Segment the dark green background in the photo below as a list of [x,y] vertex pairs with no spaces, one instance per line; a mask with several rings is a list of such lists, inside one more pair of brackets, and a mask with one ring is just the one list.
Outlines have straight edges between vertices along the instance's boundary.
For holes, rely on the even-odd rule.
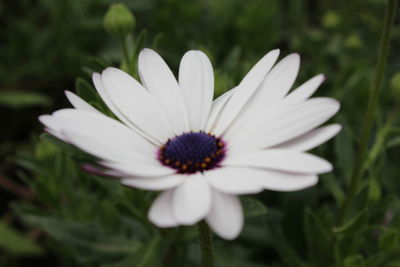
[[[181,56],[189,49],[202,49],[210,58],[215,69],[217,93],[221,93],[236,85],[254,63],[271,49],[280,48],[282,56],[296,51],[301,54],[302,63],[297,85],[318,73],[326,74],[327,80],[316,94],[337,98],[343,106],[334,120],[345,127],[336,139],[314,152],[331,160],[335,167],[334,174],[324,176],[317,187],[294,193],[277,193],[266,191],[256,197],[269,207],[267,214],[246,220],[246,227],[242,236],[233,244],[217,239],[217,251],[220,255],[219,266],[300,266],[292,254],[308,266],[400,266],[400,254],[393,251],[400,248],[400,236],[397,211],[400,175],[399,163],[399,127],[394,127],[376,161],[368,167],[368,177],[379,177],[379,187],[367,184],[353,214],[368,206],[368,215],[362,223],[363,231],[348,230],[342,240],[349,247],[338,249],[342,251],[339,260],[335,258],[329,233],[340,196],[351,168],[361,125],[363,121],[377,55],[385,1],[381,0],[283,0],[217,0],[192,1],[180,0],[137,0],[123,2],[135,13],[137,23],[133,36],[133,41],[144,29],[148,33],[144,46],[156,49],[176,73]],[[96,243],[120,244],[117,237],[127,235],[135,242],[140,239],[147,247],[152,244],[148,237],[134,232],[127,233],[120,218],[104,222],[98,217],[118,217],[120,213],[119,204],[108,199],[120,195],[118,184],[113,184],[116,192],[110,192],[108,182],[79,173],[76,163],[79,159],[63,152],[71,149],[39,136],[43,129],[36,119],[40,115],[68,105],[63,94],[64,90],[74,90],[83,83],[76,83],[77,76],[88,81],[88,74],[93,68],[94,57],[118,67],[121,55],[117,40],[108,37],[102,26],[102,18],[112,1],[102,0],[20,0],[0,2],[0,224],[8,225],[15,235],[6,242],[0,231],[0,266],[126,266],[123,262],[138,262],[137,257],[129,258],[130,253],[104,256],[105,251],[93,249]],[[192,230],[184,228],[163,236],[165,240],[157,254],[167,266],[198,266],[198,256]],[[379,131],[400,95],[400,79],[395,77],[400,68],[400,29],[396,20],[387,71],[374,131]],[[139,196],[142,192],[134,192],[121,202],[126,203],[137,198],[144,213],[154,195]],[[394,214],[393,225],[382,225],[389,210]],[[88,233],[86,240],[94,243],[82,244],[70,237],[79,236]],[[388,252],[391,256],[382,261],[371,260],[376,254]],[[93,221],[101,221],[94,227],[85,227]],[[139,266],[159,266],[154,262]],[[58,164],[62,165],[62,170],[52,168]],[[177,236],[184,236],[183,241],[176,241]],[[142,246],[136,253],[143,256]],[[121,229],[116,233],[112,232],[113,228]],[[180,251],[183,246],[190,249]]]

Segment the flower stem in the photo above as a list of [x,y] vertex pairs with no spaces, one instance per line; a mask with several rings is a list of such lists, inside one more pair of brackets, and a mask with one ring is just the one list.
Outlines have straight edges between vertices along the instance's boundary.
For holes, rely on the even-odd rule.
[[388,53],[390,42],[391,32],[393,25],[396,12],[397,0],[388,0],[385,10],[383,29],[381,34],[377,64],[372,87],[370,91],[368,104],[364,122],[361,133],[358,153],[356,154],[355,163],[351,175],[349,187],[345,198],[338,212],[336,223],[337,227],[341,225],[349,207],[350,207],[358,188],[358,185],[362,171],[371,132],[381,89],[387,63]]
[[205,221],[201,221],[198,225],[199,241],[201,251],[202,265],[204,267],[212,267],[214,266],[213,255],[213,248],[212,233],[207,224]]
[[127,42],[127,38],[125,37],[120,39],[120,43],[123,55],[123,62],[125,61],[127,68],[127,72],[130,73],[131,73],[131,67],[128,47]]

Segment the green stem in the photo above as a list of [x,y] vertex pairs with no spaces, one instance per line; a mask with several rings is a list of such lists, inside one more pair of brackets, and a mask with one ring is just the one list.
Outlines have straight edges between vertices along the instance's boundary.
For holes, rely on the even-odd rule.
[[341,225],[349,207],[350,207],[358,188],[358,185],[362,171],[369,140],[373,123],[374,117],[378,103],[387,62],[391,33],[396,12],[397,0],[388,0],[385,10],[383,29],[381,36],[378,55],[378,59],[372,87],[369,95],[369,99],[364,123],[362,129],[358,152],[356,155],[355,161],[350,180],[350,184],[345,199],[338,212],[337,220],[336,222],[337,226]]
[[212,267],[214,266],[213,255],[213,248],[212,233],[207,224],[205,221],[201,221],[198,225],[199,238],[199,242],[201,251],[202,265],[204,267]]
[[383,128],[378,131],[375,143],[372,146],[369,153],[368,154],[368,159],[365,160],[362,170],[362,175],[367,169],[367,168],[375,163],[376,159],[384,148],[387,137],[391,131],[393,123],[395,119],[397,114],[393,112],[392,112]]
[[125,61],[127,66],[128,73],[131,73],[131,69],[130,62],[129,52],[127,42],[127,37],[120,39],[120,43],[123,55],[123,61]]

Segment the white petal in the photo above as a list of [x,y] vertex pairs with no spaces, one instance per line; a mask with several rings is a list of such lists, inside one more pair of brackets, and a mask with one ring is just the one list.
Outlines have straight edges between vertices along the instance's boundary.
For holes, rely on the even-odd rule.
[[264,189],[252,181],[246,172],[242,172],[237,168],[223,167],[215,170],[210,170],[204,173],[205,177],[206,177],[209,184],[215,189],[222,192],[232,194],[252,194],[260,192]]
[[173,131],[178,135],[189,130],[189,126],[186,108],[182,94],[178,84],[173,74],[163,59],[154,51],[150,49],[143,49],[139,56],[139,72],[142,83],[153,97],[158,104],[170,123]]
[[324,143],[328,140],[335,136],[342,128],[342,126],[338,124],[333,124],[327,126],[316,129],[293,139],[284,143],[278,145],[276,148],[283,149],[289,149],[299,151],[307,151],[312,149]]
[[[45,125],[44,131],[49,134],[67,143],[69,143],[69,140],[57,129],[48,124],[48,121],[53,120],[52,116],[50,115],[42,115],[37,119],[44,125]],[[50,126],[45,126],[48,125]]]
[[292,86],[298,74],[300,65],[300,56],[295,53],[287,56],[280,61],[267,75],[261,84],[260,88],[254,96],[254,100],[259,100],[260,103],[264,102],[260,99],[266,100],[271,102],[276,101],[281,99],[285,96]]
[[228,157],[223,161],[223,165],[228,166],[254,167],[259,168],[264,168],[289,172],[304,173],[324,173],[332,170],[332,165],[325,160],[314,155],[290,150],[269,149],[255,152],[241,154]]
[[128,178],[122,179],[121,183],[124,185],[136,188],[159,191],[160,190],[165,190],[173,188],[177,186],[182,183],[185,179],[185,176],[181,175],[170,175],[172,176],[156,177],[133,178]]
[[211,195],[210,188],[205,179],[203,175],[199,174],[195,174],[186,176],[186,180],[180,186],[175,189],[172,201],[174,215],[180,224],[185,225],[191,225],[196,223],[206,217],[210,209],[211,201]]
[[126,162],[132,161],[133,162],[137,161],[140,158],[137,158],[133,150],[132,153],[128,150],[121,150],[118,148],[123,148],[123,146],[108,143],[104,143],[88,135],[82,133],[78,133],[70,130],[62,130],[61,132],[65,135],[72,144],[83,150],[88,153],[100,158],[111,160],[121,161]]
[[243,127],[246,127],[247,122],[256,116],[260,116],[262,114],[268,114],[272,112],[275,106],[277,106],[291,88],[298,74],[300,65],[300,58],[298,54],[290,54],[280,61],[267,75],[257,90],[238,116],[233,123],[229,131],[237,131]]
[[104,169],[99,167],[99,166],[94,165],[84,163],[86,164],[81,164],[80,167],[81,169],[90,174],[98,176],[111,177],[115,177],[117,178],[125,176],[126,174],[120,172],[115,170]]
[[214,85],[214,79],[212,66],[207,56],[202,51],[188,51],[183,57],[180,64],[179,73],[179,83],[187,106],[190,129],[195,131],[204,130],[210,111],[213,97]]
[[290,172],[269,170],[260,168],[236,167],[228,167],[234,172],[239,172],[251,182],[255,184],[264,189],[275,191],[280,191],[284,192],[301,190],[315,185],[318,181],[318,176],[314,174],[288,173]]
[[312,99],[296,104],[282,107],[276,111],[265,114],[256,114],[254,118],[238,130],[229,132],[226,136],[224,136],[230,147],[230,153],[236,153],[250,151],[271,147],[287,141],[306,133],[330,119],[339,110],[340,105],[336,100],[329,98],[312,98]]
[[154,201],[149,211],[148,216],[149,220],[157,226],[162,228],[169,227],[174,227],[179,225],[177,221],[174,217],[172,210],[172,200],[173,190],[167,190],[169,191],[162,192]]
[[290,94],[285,97],[285,102],[292,104],[302,102],[300,101],[304,101],[307,99],[312,96],[312,95],[318,88],[325,79],[325,77],[322,73],[312,78],[294,90]]
[[137,81],[128,74],[116,68],[108,68],[102,72],[102,80],[109,96],[112,101],[130,122],[159,142],[163,143],[174,134],[169,124],[165,118],[158,104],[154,100],[147,90],[142,87]]
[[162,165],[154,158],[148,155],[137,155],[131,150],[124,150],[123,148],[116,145],[113,146],[107,145],[94,139],[90,136],[77,133],[65,130],[63,133],[70,142],[72,144],[86,152],[102,159],[107,159],[98,162],[103,166],[125,174],[124,176],[154,177],[169,175],[174,173],[172,169]]
[[46,127],[58,132],[66,130],[76,132],[85,135],[91,136],[93,139],[100,140],[106,145],[120,145],[123,147],[132,149],[138,154],[145,154],[148,156],[154,156],[150,153],[155,153],[156,147],[150,143],[141,136],[134,132],[123,124],[100,113],[96,113],[73,109],[65,109],[54,112],[52,116],[41,116],[39,119]]
[[239,199],[237,196],[223,193],[212,189],[212,204],[210,212],[207,217],[206,220],[211,229],[218,235],[222,238],[229,240],[235,239],[240,233],[242,229],[244,219],[242,207]]
[[75,94],[69,91],[65,91],[65,93],[69,101],[73,107],[77,109],[89,111],[93,112],[98,113],[99,111],[93,107],[81,98]]
[[156,177],[172,175],[176,173],[173,169],[162,165],[158,162],[154,161],[155,162],[132,161],[133,162],[119,161],[101,160],[99,164],[110,169],[112,169],[124,174],[119,176],[132,177]]
[[152,142],[156,144],[161,145],[161,142],[156,140],[147,134],[145,133],[130,121],[128,117],[123,114],[116,104],[113,103],[106,89],[105,89],[101,74],[97,73],[93,73],[92,78],[93,82],[98,93],[104,102],[107,106],[119,120],[120,120],[126,125],[130,127],[131,129],[145,137]]
[[210,132],[210,131],[214,130],[220,117],[222,112],[226,106],[227,103],[235,91],[237,89],[235,88],[232,89],[226,92],[213,101],[213,102],[207,123],[205,129],[206,132]]
[[248,73],[237,87],[234,94],[230,99],[225,109],[224,109],[220,119],[214,131],[215,135],[221,135],[232,122],[246,104],[250,98],[252,96],[263,80],[265,76],[270,70],[277,59],[279,54],[279,50],[275,49],[277,50],[273,50],[263,57]]
[[64,140],[97,157],[104,160],[110,161],[108,167],[117,169],[129,176],[151,176],[168,175],[174,172],[172,169],[161,165],[157,158],[157,148],[142,137],[131,130],[121,123],[103,115],[91,112],[72,109],[56,111],[53,116],[45,115],[40,117],[40,121],[54,134],[55,133]]

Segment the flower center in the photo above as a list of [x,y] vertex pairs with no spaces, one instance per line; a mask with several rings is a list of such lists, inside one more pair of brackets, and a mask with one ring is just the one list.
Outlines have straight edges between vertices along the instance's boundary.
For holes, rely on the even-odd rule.
[[194,173],[200,171],[208,170],[217,167],[222,160],[225,154],[225,144],[221,139],[214,136],[203,132],[191,132],[189,133],[185,133],[168,140],[164,146],[160,147],[158,158],[162,164],[176,169],[178,173]]

